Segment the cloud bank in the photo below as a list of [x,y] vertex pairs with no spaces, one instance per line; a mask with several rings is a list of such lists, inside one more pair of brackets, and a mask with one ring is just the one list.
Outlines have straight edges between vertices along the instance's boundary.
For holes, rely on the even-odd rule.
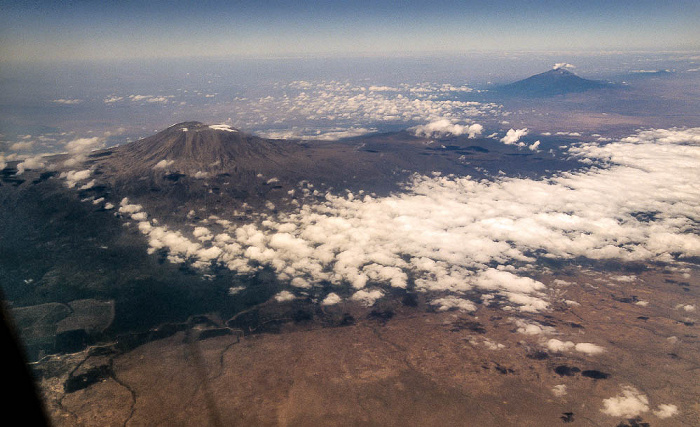
[[[476,181],[468,177],[415,175],[403,193],[381,198],[358,194],[352,196],[327,194],[323,202],[307,204],[292,213],[263,213],[264,221],[237,226],[224,222],[220,229],[198,226],[189,232],[172,230],[147,218],[133,216],[143,209],[124,200],[119,212],[139,223],[139,229],[148,237],[150,252],[165,250],[172,262],[191,261],[196,268],[218,263],[245,275],[269,265],[282,281],[289,281],[291,292],[307,292],[331,284],[334,294],[370,305],[383,296],[389,288],[414,288],[435,294],[432,304],[439,309],[472,311],[475,303],[498,304],[508,311],[533,312],[547,309],[550,304],[545,285],[531,277],[537,270],[536,261],[541,258],[566,260],[577,258],[672,262],[679,258],[700,256],[700,188],[697,183],[697,166],[700,162],[700,128],[645,131],[609,144],[589,143],[572,146],[568,152],[589,167],[540,179],[500,177],[491,181]],[[603,350],[592,344],[562,342],[562,346],[592,355]]]

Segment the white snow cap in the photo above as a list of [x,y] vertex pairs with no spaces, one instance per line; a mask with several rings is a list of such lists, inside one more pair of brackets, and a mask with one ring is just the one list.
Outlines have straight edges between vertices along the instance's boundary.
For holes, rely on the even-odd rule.
[[238,130],[231,127],[231,126],[224,124],[217,124],[215,125],[210,125],[209,128],[214,130],[218,130],[230,132],[238,132]]

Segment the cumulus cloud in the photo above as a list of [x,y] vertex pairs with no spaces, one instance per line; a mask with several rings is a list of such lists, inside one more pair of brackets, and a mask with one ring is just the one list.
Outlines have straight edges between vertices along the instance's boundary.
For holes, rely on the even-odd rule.
[[86,179],[90,177],[92,173],[92,171],[88,169],[84,170],[78,171],[73,170],[66,172],[61,173],[59,176],[61,178],[66,178],[66,185],[69,189],[75,187],[77,183]]
[[11,144],[9,148],[12,151],[28,151],[32,149],[34,145],[34,141],[22,141]]
[[595,355],[603,353],[605,350],[604,348],[595,344],[589,343],[577,343],[574,347],[576,351],[588,354],[589,355]]
[[424,125],[417,126],[409,129],[417,136],[422,137],[435,137],[468,135],[469,138],[474,138],[483,133],[483,126],[479,124],[463,125],[457,124],[449,119],[440,119]]
[[517,144],[520,138],[528,134],[528,128],[520,129],[514,129],[510,128],[506,134],[500,141],[507,145],[512,145]]
[[492,341],[493,340],[486,338],[488,339],[484,339],[483,343],[484,345],[487,349],[496,351],[505,348],[505,345]]
[[285,290],[280,292],[274,296],[275,300],[278,302],[283,302],[290,301],[296,298],[294,294],[290,292]]
[[218,124],[214,125],[210,125],[209,128],[216,130],[224,131],[229,132],[234,132],[232,133],[238,132],[238,130],[228,125],[224,124]]
[[167,96],[162,96],[144,95],[137,94],[133,95],[128,95],[128,99],[134,102],[162,103],[167,103],[169,99],[175,97],[171,95]]
[[573,65],[568,63],[563,62],[561,63],[556,63],[553,67],[554,70],[563,69],[570,69],[577,68]]
[[[131,215],[131,219],[135,220],[136,221],[147,221],[145,220],[149,217],[148,216],[146,212],[138,212]],[[146,223],[141,223],[144,224],[148,224]]]
[[65,147],[69,153],[81,153],[97,149],[103,147],[104,139],[100,137],[94,137],[90,138],[79,138],[66,143]]
[[105,104],[110,104],[121,101],[125,98],[124,97],[118,96],[109,96],[103,100]]
[[174,160],[166,160],[164,159],[160,161],[153,166],[153,169],[163,169],[168,167],[174,163]]
[[31,157],[26,159],[17,165],[17,175],[21,175],[27,170],[40,169],[46,166],[42,155],[36,155],[38,156]]
[[550,326],[545,326],[538,323],[538,322],[521,319],[513,319],[516,326],[516,332],[527,335],[535,335],[550,334],[555,332],[555,328]]
[[567,386],[562,384],[563,385],[555,385],[552,389],[552,393],[557,397],[562,397],[566,395],[567,395]]
[[370,306],[374,304],[376,300],[377,300],[384,296],[383,292],[377,289],[373,290],[361,290],[354,293],[351,298],[352,300],[357,301],[365,305]]
[[195,227],[193,234],[194,237],[201,241],[205,241],[212,240],[213,236],[210,230],[205,227]]
[[275,139],[296,139],[307,140],[330,141],[336,141],[342,139],[355,137],[377,132],[377,128],[369,128],[352,126],[347,128],[340,128],[336,127],[330,128],[307,128],[287,130],[269,130],[257,132],[257,134],[266,138]]
[[657,409],[653,411],[653,414],[659,418],[663,419],[665,418],[669,418],[673,416],[678,414],[678,409],[676,405],[668,404],[660,404]]
[[321,303],[321,304],[326,306],[330,305],[334,305],[338,303],[342,300],[340,296],[335,293],[329,293],[324,299]]
[[79,99],[67,99],[62,98],[58,99],[55,99],[51,101],[58,104],[69,105],[73,105],[78,104],[83,102],[83,100]]
[[694,312],[696,309],[695,305],[689,304],[678,304],[675,308],[678,310],[683,310],[687,312]]
[[459,311],[470,312],[476,311],[477,308],[475,304],[471,301],[453,296],[447,296],[449,297],[440,298],[432,301],[431,304],[438,307],[438,311],[446,311],[452,309],[458,309]]
[[649,404],[647,396],[641,393],[637,389],[627,386],[622,389],[622,394],[603,400],[604,407],[601,412],[614,417],[618,417],[631,418],[639,415],[649,410]]
[[143,210],[143,206],[136,204],[132,204],[130,203],[128,198],[123,198],[120,203],[120,205],[119,212],[123,214],[131,214],[139,212]]
[[595,355],[603,353],[605,351],[603,347],[590,343],[579,343],[575,344],[570,341],[563,341],[556,339],[551,339],[547,342],[546,346],[550,351],[557,352],[566,352],[572,350],[584,353],[590,355]]
[[[455,123],[468,121],[476,117],[501,115],[502,105],[463,100],[465,92],[471,92],[470,87],[438,83],[402,84],[395,87],[381,86],[366,87],[340,81],[328,81],[316,82],[296,81],[285,86],[285,94],[280,96],[268,96],[256,99],[237,99],[238,122],[249,128],[258,128],[265,136],[277,138],[293,138],[333,140],[375,132],[381,125],[396,124],[418,125],[444,119],[451,119]],[[334,128],[328,128],[328,123],[333,123]]]
[[570,350],[574,348],[574,343],[570,341],[564,342],[557,339],[550,339],[547,343],[547,347],[550,351],[557,352],[565,352]]
[[71,156],[69,159],[64,162],[64,166],[72,167],[76,166],[86,160],[86,156],[90,152],[104,147],[105,143],[105,137],[92,137],[90,138],[80,138],[69,141],[65,146],[66,149]]

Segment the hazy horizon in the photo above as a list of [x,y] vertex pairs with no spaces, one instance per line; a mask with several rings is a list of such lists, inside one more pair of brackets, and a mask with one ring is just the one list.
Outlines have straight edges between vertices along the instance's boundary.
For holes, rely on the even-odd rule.
[[696,22],[700,7],[696,1],[661,3],[656,1],[568,2],[541,0],[525,3],[509,0],[484,5],[479,2],[446,0],[427,4],[421,2],[357,1],[346,2],[236,2],[211,1],[195,4],[188,2],[87,2],[59,5],[43,1],[27,2],[5,1],[0,22],[3,45],[0,49],[0,62],[115,59],[248,56],[262,57],[363,55],[374,56],[463,52],[499,52],[523,50],[596,51],[638,51],[699,50],[700,46]]

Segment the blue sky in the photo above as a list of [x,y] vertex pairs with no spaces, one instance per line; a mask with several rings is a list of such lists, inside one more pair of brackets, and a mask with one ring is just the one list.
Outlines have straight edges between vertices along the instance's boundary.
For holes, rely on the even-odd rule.
[[483,2],[442,0],[428,2],[375,0],[325,1],[159,1],[0,1],[0,61],[19,60],[23,61],[121,58],[209,56],[371,55],[484,51],[543,50],[694,50],[700,48],[700,32],[697,27],[700,10],[700,2],[687,0],[666,2],[641,0],[601,1],[532,0]]

